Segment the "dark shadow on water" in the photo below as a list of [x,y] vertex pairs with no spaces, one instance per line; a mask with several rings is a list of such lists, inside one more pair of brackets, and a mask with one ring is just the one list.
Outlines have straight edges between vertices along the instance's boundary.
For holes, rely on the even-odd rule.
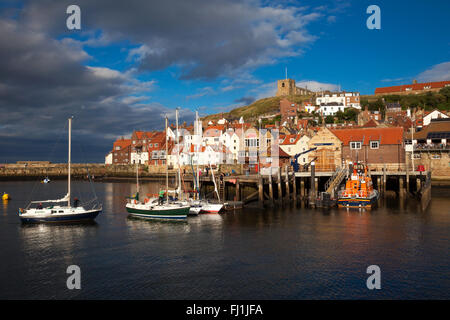
[[128,215],[127,218],[128,220],[133,221],[141,221],[146,223],[159,224],[185,224],[188,222],[187,219],[183,219],[177,220],[176,219],[170,220],[146,218],[141,218],[130,215]]
[[99,227],[99,224],[95,221],[88,221],[80,222],[82,221],[77,221],[75,222],[62,222],[42,223],[21,223],[21,228],[24,229],[28,229],[36,228],[44,226],[54,226],[72,228],[84,226],[82,227],[95,227],[95,228]]

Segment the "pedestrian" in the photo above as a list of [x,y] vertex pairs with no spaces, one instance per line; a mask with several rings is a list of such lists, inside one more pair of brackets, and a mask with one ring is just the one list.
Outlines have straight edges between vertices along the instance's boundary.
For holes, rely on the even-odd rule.
[[159,192],[159,195],[158,202],[160,206],[163,202],[164,194],[165,193],[164,190],[162,190]]

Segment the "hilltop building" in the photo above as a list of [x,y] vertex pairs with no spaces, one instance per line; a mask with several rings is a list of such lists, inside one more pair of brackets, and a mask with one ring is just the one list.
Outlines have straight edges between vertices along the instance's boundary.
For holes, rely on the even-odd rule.
[[277,91],[276,96],[300,95],[305,95],[312,94],[313,92],[309,90],[304,88],[296,87],[295,80],[286,78],[287,79],[279,80],[277,82]]
[[376,88],[375,91],[375,95],[397,94],[401,95],[410,94],[418,94],[428,92],[436,92],[445,87],[450,86],[450,81],[429,82],[425,83],[417,83],[417,80],[413,80],[413,84]]
[[360,102],[360,96],[359,92],[347,92],[330,92],[324,93],[320,96],[316,97],[316,104],[319,108],[319,112],[326,116],[329,115],[335,115],[339,111],[345,112],[343,111],[347,108],[361,109]]

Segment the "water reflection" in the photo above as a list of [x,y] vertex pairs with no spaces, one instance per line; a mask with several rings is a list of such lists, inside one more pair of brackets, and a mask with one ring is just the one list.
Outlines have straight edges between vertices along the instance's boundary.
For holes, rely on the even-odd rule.
[[145,231],[153,233],[187,233],[191,231],[190,226],[187,221],[180,220],[172,221],[167,221],[147,219],[138,218],[128,215],[126,220],[126,224],[130,231]]
[[[406,198],[401,204],[397,198],[380,198],[378,207],[372,210],[330,209],[310,209],[302,205],[259,209],[247,207],[243,210],[229,211],[219,215],[188,216],[187,221],[162,221],[127,218],[124,199],[135,190],[135,182],[95,183],[99,198],[104,205],[104,212],[91,224],[58,224],[21,225],[16,208],[25,206],[34,184],[27,182],[7,182],[0,186],[14,195],[14,200],[0,204],[0,236],[5,244],[0,252],[0,260],[8,262],[1,265],[0,280],[0,298],[73,298],[72,293],[77,298],[119,299],[136,298],[179,299],[278,299],[333,298],[356,299],[371,297],[365,286],[365,268],[370,264],[380,264],[391,284],[375,294],[377,298],[448,298],[449,248],[450,204],[449,189],[434,189],[430,207],[422,213],[416,199]],[[78,293],[68,292],[65,285],[67,265],[76,264],[83,268],[86,286]],[[159,189],[159,184],[143,183],[141,193],[152,193]],[[89,189],[89,185],[77,182],[81,189]],[[45,198],[40,193],[36,198]]]
[[2,200],[3,204],[3,215],[6,216],[7,214],[7,212],[9,200]]

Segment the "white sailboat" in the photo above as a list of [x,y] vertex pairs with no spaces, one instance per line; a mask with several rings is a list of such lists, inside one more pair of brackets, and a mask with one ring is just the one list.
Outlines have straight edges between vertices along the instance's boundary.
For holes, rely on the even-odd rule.
[[[54,200],[49,200],[31,201],[25,209],[19,209],[19,217],[23,223],[36,223],[59,222],[74,222],[90,220],[94,220],[102,210],[102,205],[97,203],[96,201],[90,201],[92,204],[90,208],[86,208],[78,204],[79,200],[75,198],[73,206],[71,204],[71,130],[72,118],[69,118],[68,153],[68,190],[66,195],[62,198]],[[67,203],[67,205],[59,205],[62,203]],[[46,203],[46,207],[42,205]]]
[[161,204],[159,199],[147,199],[142,202],[139,199],[139,191],[138,172],[137,175],[137,190],[135,196],[128,199],[130,199],[126,206],[126,210],[131,216],[140,218],[149,219],[176,220],[182,220],[186,219],[190,208],[190,206],[184,203],[176,201],[169,201],[168,178],[168,150],[167,127],[167,116],[166,119],[166,183],[166,201]]
[[[215,190],[219,200],[219,203],[214,203],[209,201],[205,199],[200,199],[199,184],[200,184],[198,164],[199,162],[199,153],[198,149],[199,145],[199,141],[197,141],[196,147],[197,159],[196,180],[198,199],[194,200],[190,200],[191,207],[190,212],[194,214],[219,213],[222,209],[224,205],[220,203],[220,198],[214,178],[213,170],[210,165],[213,182],[214,182]],[[198,118],[198,112],[196,112],[196,134],[201,137],[201,133],[200,124]]]

